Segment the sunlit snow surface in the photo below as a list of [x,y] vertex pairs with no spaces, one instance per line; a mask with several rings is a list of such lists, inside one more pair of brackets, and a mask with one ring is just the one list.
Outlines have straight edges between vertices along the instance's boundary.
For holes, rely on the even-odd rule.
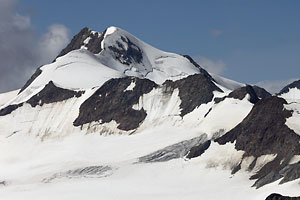
[[288,103],[289,104],[284,106],[287,110],[291,110],[293,111],[292,116],[287,119],[286,124],[287,126],[293,130],[299,135],[300,135],[300,89],[295,88],[291,88],[288,92],[281,95],[279,96],[285,99]]
[[[242,154],[234,149],[234,143],[223,146],[214,143],[203,156],[191,160],[177,159],[166,162],[152,163],[136,163],[137,158],[176,142],[199,135],[195,130],[188,131],[170,127],[161,127],[131,136],[113,136],[85,135],[78,133],[65,139],[41,142],[36,139],[26,138],[22,135],[6,140],[2,139],[0,148],[1,154],[0,176],[2,180],[6,181],[6,185],[0,186],[0,199],[80,199],[203,199],[263,199],[272,192],[279,192],[283,194],[295,195],[299,194],[299,186],[297,181],[278,186],[278,181],[257,190],[251,187],[254,181],[249,181],[249,174],[243,170],[232,176],[230,172],[230,166],[238,161]],[[100,174],[91,176],[85,174],[76,176],[61,176],[48,181],[55,174],[64,173],[69,170],[74,170],[91,166],[109,166],[102,176]]]
[[[242,101],[229,98],[218,104],[209,103],[202,105],[187,115],[183,119],[178,116],[180,101],[178,97],[178,90],[174,90],[173,94],[167,97],[160,95],[160,89],[154,89],[149,93],[142,96],[138,104],[134,105],[135,109],[144,108],[148,114],[144,122],[133,135],[100,135],[101,130],[87,130],[74,127],[71,122],[77,117],[80,104],[98,88],[87,90],[83,97],[70,99],[66,101],[32,108],[28,104],[20,108],[11,114],[0,118],[1,127],[0,150],[0,182],[4,181],[0,188],[0,199],[83,199],[88,195],[89,199],[213,199],[221,198],[228,199],[263,199],[273,192],[289,195],[297,195],[299,186],[297,180],[280,186],[276,181],[257,190],[250,186],[255,182],[248,180],[252,174],[246,171],[252,160],[251,156],[242,162],[242,170],[233,176],[230,171],[241,159],[243,152],[234,150],[234,144],[219,145],[213,142],[208,150],[200,157],[188,160],[183,157],[164,162],[140,163],[139,158],[150,154],[165,147],[206,134],[208,138],[212,138],[216,133],[223,134],[220,128],[230,129],[240,122],[248,113],[253,105],[247,101],[248,95]],[[274,155],[264,155],[258,159],[254,172],[258,170],[266,163],[274,159]],[[110,129],[114,132],[115,123],[109,123],[104,131]],[[210,113],[204,118],[210,107],[214,107]],[[215,93],[215,97],[223,95]],[[296,163],[298,158],[294,158]]]
[[[162,87],[158,87],[140,97],[138,103],[131,108],[138,110],[144,109],[147,115],[142,124],[133,132],[118,130],[116,120],[108,123],[95,122],[78,127],[73,126],[74,120],[78,117],[80,105],[94,93],[106,80],[127,76],[135,76],[152,80],[160,85],[166,80],[177,80],[200,71],[184,57],[180,55],[161,51],[141,41],[125,31],[115,27],[109,27],[101,44],[103,50],[98,54],[91,54],[85,46],[60,57],[53,63],[41,67],[42,73],[21,94],[17,95],[18,91],[0,94],[0,107],[24,102],[42,90],[47,83],[52,80],[56,86],[73,90],[85,90],[84,94],[80,97],[41,106],[32,107],[27,103],[10,114],[0,117],[0,200],[53,199],[65,200],[94,199],[116,200],[137,199],[173,200],[190,199],[218,199],[243,200],[264,199],[270,194],[275,192],[291,196],[299,196],[299,180],[280,185],[278,181],[258,189],[251,187],[255,180],[248,180],[251,175],[261,169],[263,165],[274,159],[276,155],[263,155],[259,157],[251,173],[246,170],[255,157],[244,158],[239,172],[232,176],[231,171],[241,160],[244,152],[235,150],[233,142],[222,145],[212,142],[208,150],[199,157],[189,160],[183,156],[163,162],[140,163],[141,158],[162,151],[166,148],[170,149],[183,141],[188,142],[196,138],[213,139],[222,135],[240,123],[248,114],[253,106],[248,100],[248,95],[242,100],[227,98],[217,104],[213,101],[201,105],[183,117],[180,116],[180,105],[179,90],[175,89],[171,94],[164,95]],[[143,54],[142,62],[126,65],[113,58],[112,53],[108,47],[120,41],[125,48],[129,48],[121,37],[125,37],[140,48]],[[285,96],[290,104],[284,108],[296,111],[285,123],[299,134],[300,128],[297,122],[300,120],[299,91],[293,91]],[[224,92],[214,92],[214,98],[227,96],[232,90],[245,85],[211,74],[217,84]],[[132,82],[124,91],[132,91],[136,83]],[[290,163],[295,163],[300,160],[300,156],[295,156]],[[88,37],[84,42],[84,46],[90,41]]]
[[[124,30],[115,27],[111,27],[106,30],[101,46],[103,50],[98,54],[94,54],[88,51],[84,45],[81,49],[72,51],[65,55],[56,59],[56,61],[50,64],[41,67],[42,72],[15,100],[10,102],[15,104],[23,102],[27,100],[31,97],[36,94],[51,80],[58,86],[64,88],[76,90],[81,89],[88,89],[94,87],[100,86],[109,79],[127,76],[133,76],[150,79],[158,84],[161,84],[167,80],[177,80],[193,74],[199,73],[199,69],[195,66],[186,58],[178,54],[165,52],[155,48],[145,43]],[[134,62],[129,65],[124,64],[115,58],[114,53],[109,47],[118,47],[121,43],[125,49],[128,48],[128,44],[124,42],[124,38],[128,41],[135,45],[134,48],[140,48],[142,59],[140,63]],[[217,83],[226,88],[233,89],[243,86],[244,85],[215,75],[213,75]],[[86,45],[88,38],[83,44]]]
[[15,91],[8,92],[6,93],[0,94],[0,109],[8,105],[11,100],[15,98],[16,98],[17,94],[18,94],[19,90],[15,90]]

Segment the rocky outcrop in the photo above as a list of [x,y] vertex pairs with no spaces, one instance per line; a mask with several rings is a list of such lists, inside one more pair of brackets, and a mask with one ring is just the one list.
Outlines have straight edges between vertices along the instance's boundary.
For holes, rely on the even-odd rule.
[[75,97],[79,97],[84,93],[81,91],[74,91],[66,89],[60,88],[54,85],[54,84],[51,80],[39,93],[30,98],[27,102],[28,103],[33,107],[35,107],[38,105],[42,106],[44,104],[48,104],[52,103],[59,102]]
[[300,200],[300,197],[293,197],[283,196],[279,194],[275,193],[274,193],[270,195],[265,199],[268,200]]
[[[180,109],[181,107],[181,116],[183,116],[202,104],[210,102],[213,98],[213,92],[218,91],[222,92],[210,79],[202,74],[196,74],[177,81],[167,81],[161,86],[156,85],[155,83],[147,79],[141,79],[132,77],[128,77],[109,80],[102,86],[88,99],[81,105],[79,116],[74,122],[74,126],[79,126],[96,121],[101,121],[101,123],[107,123],[113,120],[117,122],[119,129],[127,131],[136,129],[145,118],[147,114],[144,109],[138,110],[133,109],[132,106],[138,103],[140,97],[145,94],[150,92],[153,89],[157,87],[163,87],[166,95],[171,95],[175,89],[179,89],[179,96],[181,100]],[[134,82],[135,86],[132,90],[126,90],[127,87]]]
[[[101,34],[97,33],[99,32],[94,32],[89,29],[90,28],[85,27],[76,35],[75,35],[71,41],[67,46],[67,47],[63,49],[57,57],[57,58],[65,55],[70,52],[74,50],[80,49],[83,46],[85,46],[89,52],[96,54],[100,53],[102,49],[101,47],[101,43],[104,38],[105,32],[107,31],[105,31]],[[90,38],[87,44],[84,43],[84,41],[88,38]]]
[[179,96],[181,100],[180,109],[181,107],[181,112],[180,114],[182,117],[187,114],[191,112],[196,108],[202,104],[205,104],[213,100],[214,95],[213,92],[216,91],[223,92],[220,88],[216,86],[210,78],[202,74],[194,74],[182,79],[175,81],[174,82],[169,80],[167,81],[163,84],[167,89],[172,91],[177,88],[179,89]]
[[292,83],[284,87],[278,94],[279,95],[286,93],[290,90],[289,89],[295,88],[300,89],[300,80],[296,80],[298,81],[295,81]]
[[245,86],[240,88],[239,88],[235,90],[228,95],[228,98],[232,98],[241,100],[244,99],[247,94],[249,94],[249,101],[254,104],[258,102],[259,100],[255,91],[252,86],[248,85]]
[[[133,77],[123,77],[125,78],[111,79],[105,83],[88,99],[80,106],[80,110],[78,118],[73,122],[74,126],[78,126],[96,121],[100,121],[102,123],[107,123],[113,120],[119,124],[117,128],[127,131],[131,130],[136,129],[145,118],[147,114],[144,109],[138,110],[132,109],[133,105],[138,103],[141,96],[149,92],[158,86],[155,83],[147,79],[141,79]],[[136,85],[130,90],[126,90],[131,83]]]
[[210,146],[211,142],[209,139],[208,141],[207,141],[202,144],[197,145],[192,147],[189,152],[186,156],[186,158],[190,159],[193,158],[201,156]]
[[[57,87],[51,80],[40,92],[32,97],[27,101],[25,103],[29,103],[32,107],[36,107],[38,105],[43,106],[41,105],[47,104],[64,101],[65,100],[75,97],[79,97],[85,92],[81,91],[74,91]],[[23,106],[25,104],[23,103],[19,103],[21,104],[13,104],[6,107],[0,110],[0,116],[4,116],[10,114],[17,109]]]
[[246,86],[239,88],[233,91],[227,96],[220,98],[216,98],[214,99],[215,103],[219,103],[227,98],[232,98],[242,100],[246,97],[247,93],[249,96],[249,101],[254,104],[258,102],[259,100],[259,99],[253,87],[249,85],[246,85]]
[[251,87],[254,89],[254,90],[258,98],[259,97],[261,99],[271,96],[272,96],[270,93],[263,88],[259,87],[254,85],[254,86]]
[[23,105],[23,103],[19,104],[16,104],[10,105],[0,110],[0,116],[4,116],[10,114],[17,109]]
[[190,159],[199,156],[209,147],[211,141],[207,141],[207,136],[204,134],[200,136],[192,139],[183,141],[166,147],[160,150],[154,152],[150,154],[139,158],[139,162],[149,163],[156,162],[165,162],[174,159],[181,158],[185,157]]
[[126,44],[126,48],[120,41],[116,41],[116,44],[112,46],[108,46],[108,49],[111,51],[114,58],[123,64],[128,65],[128,66],[135,63],[142,63],[143,55],[143,54],[142,50],[128,39],[127,37],[121,36],[121,40]]
[[280,185],[281,184],[298,179],[300,178],[300,162],[297,163],[288,165],[281,170],[280,170],[279,174],[284,178],[280,181]]
[[258,102],[259,100],[252,86],[248,85],[247,84],[246,86],[239,88],[231,92],[228,96],[228,98],[232,98],[236,99],[243,100],[248,93],[249,95],[249,101],[254,104]]
[[259,170],[256,174],[251,177],[253,179],[258,179],[253,186],[260,187],[286,176],[287,173],[279,172],[289,165],[289,162],[294,155],[300,155],[300,144],[299,146],[300,136],[285,125],[286,119],[292,115],[292,111],[285,110],[284,105],[288,103],[283,99],[275,96],[271,96],[263,99],[256,103],[248,115],[241,123],[221,137],[215,140],[221,145],[230,142],[235,142],[235,149],[245,151],[244,157],[251,156],[257,158],[263,155],[271,154],[277,156],[274,160],[268,163]]

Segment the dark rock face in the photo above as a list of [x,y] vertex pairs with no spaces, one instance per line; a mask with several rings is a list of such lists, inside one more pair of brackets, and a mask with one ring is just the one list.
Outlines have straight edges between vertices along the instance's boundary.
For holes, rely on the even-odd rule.
[[23,105],[23,103],[19,104],[16,104],[10,105],[0,110],[0,116],[4,116],[10,114],[15,110],[17,109]]
[[[221,98],[220,97],[216,97],[214,100],[215,103],[217,104],[225,100],[226,98],[226,96]],[[208,114],[208,113],[207,112],[207,114]]]
[[224,98],[232,98],[241,100],[244,99],[247,94],[251,95],[249,101],[254,104],[258,102],[259,100],[259,99],[253,87],[249,85],[246,86],[242,87],[235,90],[231,92],[228,96],[221,98],[216,98],[214,99],[215,103],[218,103],[224,100],[226,99]]
[[[78,126],[89,123],[95,121],[100,121],[105,124],[114,120],[119,124],[118,127],[119,129],[127,131],[131,130],[136,129],[145,118],[147,113],[143,109],[139,110],[134,110],[132,107],[133,105],[138,103],[141,96],[149,92],[158,86],[155,83],[147,79],[141,79],[133,77],[123,77],[125,78],[111,79],[105,83],[88,99],[82,104],[80,108],[80,112],[78,118],[73,122],[74,126]],[[135,85],[134,89],[125,91],[126,89],[133,81]]]
[[105,31],[101,34],[96,33],[92,33],[92,31],[86,27],[85,27],[76,35],[73,38],[66,48],[63,49],[57,57],[57,58],[67,54],[68,53],[74,50],[80,49],[84,44],[84,41],[89,37],[91,38],[86,46],[88,51],[92,52],[92,53],[96,54],[100,53],[101,49],[101,43],[104,37],[106,31]]
[[211,142],[209,139],[208,141],[207,141],[202,144],[195,146],[192,147],[186,157],[189,159],[201,156],[210,146]]
[[214,84],[210,78],[202,74],[195,74],[187,77],[183,79],[178,80],[174,82],[169,80],[167,81],[163,84],[167,89],[172,91],[177,88],[179,89],[179,94],[181,101],[180,107],[181,109],[181,114],[179,115],[183,116],[189,113],[202,104],[205,104],[211,101],[212,101],[213,97],[214,97],[213,92],[215,91],[224,92]]
[[47,104],[51,103],[60,102],[68,99],[74,97],[80,97],[83,93],[82,91],[78,92],[70,90],[60,88],[54,85],[54,84],[51,80],[44,88],[44,89],[39,92],[39,93],[32,97],[27,101],[32,107],[36,107],[38,105],[42,106],[43,104]]
[[279,194],[274,193],[270,195],[265,199],[268,200],[300,200],[300,197],[293,197],[283,196]]
[[295,81],[292,83],[284,87],[278,94],[279,95],[286,93],[290,90],[288,89],[295,88],[300,89],[300,80],[296,80],[298,81]]
[[126,37],[124,37],[122,36],[121,38],[123,42],[127,44],[129,48],[125,48],[123,44],[121,42],[117,41],[116,44],[118,46],[108,46],[108,50],[109,49],[112,51],[113,55],[114,58],[119,61],[123,64],[128,65],[135,63],[141,63],[143,58],[143,53],[141,49],[133,43]]
[[[277,97],[268,97],[258,102],[253,108],[246,118],[237,126],[233,129],[217,140],[218,143],[223,144],[227,142],[234,142],[236,139],[236,146],[237,150],[246,150],[248,156],[252,155],[257,157],[266,154],[274,154],[278,153],[278,150],[284,150],[282,146],[283,144],[287,145],[292,144],[287,150],[291,147],[298,143],[299,137],[290,129],[285,125],[286,118],[290,117],[292,115],[291,111],[284,110],[284,104],[288,104],[284,99]],[[274,140],[280,140],[277,142]]]
[[259,87],[254,85],[254,86],[251,87],[254,89],[254,90],[258,98],[259,97],[261,99],[271,96],[272,96],[270,93],[263,88]]
[[251,95],[250,96],[250,97],[249,101],[254,104],[258,102],[259,100],[256,93],[253,88],[252,86],[248,85],[247,86],[239,88],[235,90],[228,95],[229,98],[233,98],[241,100],[244,99],[247,94]]
[[[95,121],[101,121],[103,123],[107,123],[114,120],[119,124],[118,128],[127,131],[136,129],[145,118],[147,114],[143,109],[139,110],[135,110],[131,107],[138,102],[140,97],[145,94],[150,92],[154,88],[159,87],[155,83],[147,79],[142,79],[130,77],[124,77],[126,78],[113,79],[109,80],[100,88],[87,100],[80,106],[80,113],[78,117],[74,122],[75,127]],[[218,91],[222,92],[210,79],[201,74],[196,74],[174,82],[172,81],[166,81],[162,86],[166,95],[171,94],[177,87],[179,90],[179,95],[182,101],[180,106],[182,110],[180,115],[182,116],[194,110],[198,106],[204,103],[207,103],[211,101],[213,97],[213,91]],[[134,90],[125,91],[126,89],[133,81],[135,84]]]
[[281,184],[298,179],[300,178],[300,163],[298,162],[299,163],[292,164],[285,167],[279,172],[282,177],[285,177],[280,181],[280,185]]
[[23,91],[37,78],[42,72],[41,68],[40,70],[41,67],[39,67],[31,77],[25,84],[21,89],[18,94],[19,94]]
[[300,136],[290,129],[285,125],[286,119],[292,115],[292,111],[285,110],[283,105],[288,103],[283,99],[275,96],[271,96],[261,100],[255,104],[251,111],[248,115],[241,123],[221,137],[215,140],[221,145],[230,142],[236,141],[235,149],[245,151],[244,156],[253,156],[257,158],[262,155],[270,154],[277,155],[275,159],[267,164],[251,178],[254,179],[258,179],[253,186],[259,187],[277,180],[285,175],[279,172],[286,167],[293,156],[300,154],[300,144],[299,146]]
[[101,52],[102,50],[101,46],[101,42],[103,41],[105,33],[106,33],[106,29],[102,34],[97,33],[97,32],[94,34],[90,34],[90,36],[91,38],[86,46],[88,51],[90,51],[92,53],[97,54]]
[[[29,103],[32,107],[36,107],[38,105],[43,106],[41,105],[46,104],[53,103],[63,101],[73,97],[79,97],[85,92],[80,91],[78,92],[61,88],[55,86],[53,82],[51,80],[40,92],[29,99],[26,103]],[[23,106],[23,103],[19,103],[21,104],[16,104],[10,105],[0,110],[0,116],[4,116],[10,114],[15,110]]]

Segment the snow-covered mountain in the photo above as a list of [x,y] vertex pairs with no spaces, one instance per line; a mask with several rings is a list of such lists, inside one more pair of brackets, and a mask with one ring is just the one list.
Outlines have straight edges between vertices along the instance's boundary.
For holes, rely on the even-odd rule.
[[[83,199],[88,195],[90,199],[197,199],[264,199],[270,194],[276,192],[286,195],[299,196],[300,160],[300,87],[299,80],[287,86],[278,94],[273,96],[263,89],[258,87],[240,83],[209,73],[196,63],[191,57],[162,51],[147,44],[120,28],[110,27],[101,33],[85,28],[79,32],[53,62],[38,68],[21,90],[0,95],[0,150],[3,152],[0,157],[0,199]],[[274,195],[268,198],[280,198]]]

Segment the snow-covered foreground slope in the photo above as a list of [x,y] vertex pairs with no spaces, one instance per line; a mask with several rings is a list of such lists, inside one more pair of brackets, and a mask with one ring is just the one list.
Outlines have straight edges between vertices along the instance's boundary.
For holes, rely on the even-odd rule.
[[21,90],[0,95],[0,153],[0,189],[0,199],[110,199],[264,199],[270,194],[276,192],[286,195],[299,196],[300,142],[299,111],[299,87],[297,81],[283,89],[279,96],[272,96],[266,91],[259,87],[242,84],[210,73],[203,69],[189,57],[161,51],[147,44],[121,29],[111,26],[102,33],[93,31],[87,28],[82,29],[52,63],[39,68]]
[[[248,180],[248,172],[243,171],[231,176],[229,164],[237,161],[242,152],[235,151],[233,144],[222,146],[214,143],[204,156],[189,160],[181,158],[165,162],[151,163],[138,163],[138,158],[153,151],[183,140],[189,139],[199,135],[194,131],[187,131],[170,127],[161,127],[131,136],[105,136],[76,134],[69,138],[61,141],[51,141],[41,142],[37,139],[29,138],[20,135],[9,141],[1,139],[1,152],[8,152],[1,155],[0,175],[1,179],[6,181],[6,186],[0,186],[0,199],[81,199],[85,198],[92,199],[179,199],[216,199],[220,198],[227,199],[265,199],[270,193],[275,192],[291,195],[297,195],[299,186],[297,182],[292,182],[279,186],[275,183],[266,186],[258,190],[250,186],[254,183]],[[92,166],[108,166],[109,170],[101,172],[93,171],[78,173],[66,173],[69,171]]]

